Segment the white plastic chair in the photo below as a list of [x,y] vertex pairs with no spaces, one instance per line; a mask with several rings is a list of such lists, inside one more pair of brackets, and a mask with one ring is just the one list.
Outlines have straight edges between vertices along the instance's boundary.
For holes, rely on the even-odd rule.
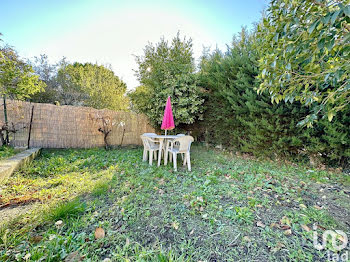
[[158,134],[155,133],[145,133],[141,136],[154,136]]
[[172,154],[174,169],[176,172],[177,170],[177,154],[182,153],[185,155],[183,163],[185,166],[187,161],[188,170],[191,171],[190,152],[191,143],[195,140],[192,136],[181,136],[169,142],[170,147],[168,147],[168,149],[166,153],[166,157],[170,152]]
[[153,157],[156,159],[157,157],[157,153],[153,154],[154,151],[158,151],[161,150],[160,146],[159,141],[155,140],[148,136],[141,135],[141,138],[144,146],[143,157],[143,161],[147,161],[147,156],[149,151],[149,164],[152,165]]
[[[177,134],[176,136],[180,137],[187,136],[185,134]],[[174,147],[178,147],[179,145],[179,144],[177,141],[174,145]],[[184,159],[184,155],[186,155],[182,153],[181,155],[182,161]],[[172,158],[170,154],[170,162],[172,162]]]
[[[178,134],[175,136],[180,137],[187,136],[184,134]],[[170,142],[173,140],[169,139],[168,141],[168,145],[170,148]],[[175,146],[173,147],[178,146],[178,142],[177,141],[174,145]]]

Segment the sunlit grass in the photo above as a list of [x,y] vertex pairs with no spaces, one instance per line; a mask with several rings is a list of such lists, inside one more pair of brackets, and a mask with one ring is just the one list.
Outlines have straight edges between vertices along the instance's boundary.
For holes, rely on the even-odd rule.
[[[41,156],[28,167],[15,175],[6,185],[2,193],[3,202],[25,197],[32,197],[36,207],[30,215],[23,215],[15,221],[11,221],[0,229],[0,258],[6,261],[20,260],[35,261],[46,257],[48,261],[60,261],[75,251],[82,260],[100,261],[107,257],[117,261],[198,261],[277,260],[286,258],[292,260],[311,260],[318,259],[325,254],[314,249],[312,243],[311,232],[307,232],[302,228],[316,223],[325,228],[350,230],[343,217],[349,214],[349,204],[346,184],[348,180],[345,174],[335,173],[311,169],[307,167],[235,157],[228,153],[211,150],[207,151],[204,147],[194,146],[191,153],[193,170],[189,173],[184,167],[173,173],[171,166],[153,167],[141,161],[142,149],[122,149],[106,151],[102,149],[76,150],[44,150]],[[94,232],[97,227],[101,227],[107,232],[103,239],[95,240]],[[282,221],[288,221],[291,232],[279,227]],[[336,183],[338,190],[326,190]],[[336,204],[338,200],[345,204],[341,208]],[[59,226],[55,224],[59,219],[63,222]]]

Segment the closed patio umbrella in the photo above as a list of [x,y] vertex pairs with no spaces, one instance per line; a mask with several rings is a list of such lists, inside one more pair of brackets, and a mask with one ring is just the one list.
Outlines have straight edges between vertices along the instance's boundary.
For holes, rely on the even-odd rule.
[[165,109],[162,123],[161,128],[163,130],[165,130],[165,135],[167,135],[167,130],[171,130],[175,128],[174,120],[172,111],[170,95],[167,100],[167,101]]

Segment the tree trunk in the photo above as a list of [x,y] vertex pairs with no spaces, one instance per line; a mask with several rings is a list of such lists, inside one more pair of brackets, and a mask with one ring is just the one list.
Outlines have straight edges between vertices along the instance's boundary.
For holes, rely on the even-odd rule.
[[[8,123],[7,110],[6,101],[6,97],[7,96],[3,95],[3,100],[4,114],[5,126],[8,127]],[[9,143],[9,132],[7,128],[5,131],[5,137],[4,141],[7,146]],[[4,146],[4,143],[3,144]]]

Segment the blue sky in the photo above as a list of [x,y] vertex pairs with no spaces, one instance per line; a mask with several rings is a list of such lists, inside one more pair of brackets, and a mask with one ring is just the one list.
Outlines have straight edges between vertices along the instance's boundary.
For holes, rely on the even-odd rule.
[[224,50],[234,34],[240,31],[242,26],[252,27],[254,22],[259,21],[262,12],[267,4],[267,0],[186,0],[156,0],[150,1],[132,0],[126,1],[110,0],[1,0],[0,31],[3,35],[4,42],[15,47],[21,56],[29,58],[43,54],[47,54],[52,62],[56,62],[64,56],[70,61],[89,62],[103,64],[111,64],[114,72],[127,83],[129,89],[135,88],[138,84],[133,71],[137,66],[133,55],[143,55],[143,49],[148,42],[156,43],[163,36],[167,39],[174,37],[178,30],[184,36],[193,38],[194,55],[198,59],[202,52],[204,46],[213,48],[217,47]]

